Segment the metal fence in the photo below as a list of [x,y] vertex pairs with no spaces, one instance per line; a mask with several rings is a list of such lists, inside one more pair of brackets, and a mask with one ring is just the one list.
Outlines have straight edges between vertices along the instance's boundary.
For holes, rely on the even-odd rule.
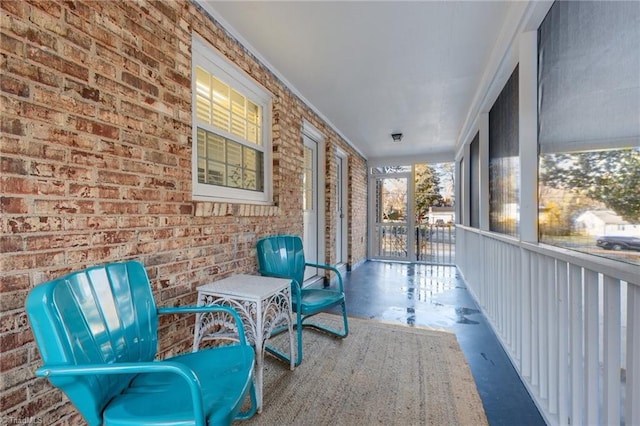
[[445,225],[441,226],[435,225],[418,225],[416,228],[416,261],[438,264],[443,264],[452,265],[455,261],[455,228],[451,225]]
[[455,231],[453,226],[445,225],[441,226],[422,224],[415,227],[413,238],[409,238],[408,231],[409,227],[405,224],[391,223],[377,224],[377,230],[374,241],[374,250],[373,257],[377,258],[423,262],[433,264],[453,265],[455,261]]

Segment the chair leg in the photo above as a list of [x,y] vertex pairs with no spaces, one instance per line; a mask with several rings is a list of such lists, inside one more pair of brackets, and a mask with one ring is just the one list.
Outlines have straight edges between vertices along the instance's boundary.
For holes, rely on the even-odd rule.
[[[302,326],[307,327],[322,331],[340,338],[344,338],[347,337],[349,331],[348,328],[348,322],[347,318],[345,302],[343,301],[341,305],[342,307],[343,327],[342,331],[322,325],[315,323],[307,323]],[[309,318],[314,315],[304,317],[304,319]]]
[[[315,323],[304,323],[304,320],[313,316],[311,315],[303,318],[300,313],[296,313],[296,326],[297,348],[297,355],[295,365],[296,367],[301,364],[303,357],[302,331],[304,327],[312,328],[335,336],[341,338],[347,337],[349,330],[345,303],[344,300],[341,304],[342,309],[343,325],[342,331]],[[280,359],[288,363],[290,362],[290,357],[278,350],[272,347],[266,346],[265,349],[270,353]],[[279,329],[277,333],[272,334],[272,336],[281,332],[287,327]]]

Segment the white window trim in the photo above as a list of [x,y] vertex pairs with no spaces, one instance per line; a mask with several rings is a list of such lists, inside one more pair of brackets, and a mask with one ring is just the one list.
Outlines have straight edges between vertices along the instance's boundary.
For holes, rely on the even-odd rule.
[[[263,173],[264,191],[260,192],[199,183],[197,167],[198,162],[197,153],[197,142],[196,91],[192,88],[192,200],[201,201],[260,204],[273,205],[272,152],[272,137],[271,133],[272,123],[272,94],[257,83],[236,66],[230,62],[212,46],[195,34],[192,37],[192,87],[195,87],[195,78],[196,68],[199,66],[206,70],[233,89],[241,93],[254,103],[261,106],[263,119],[261,136],[263,153]],[[214,132],[226,136],[224,132],[217,130]],[[202,129],[211,130],[205,124]]]

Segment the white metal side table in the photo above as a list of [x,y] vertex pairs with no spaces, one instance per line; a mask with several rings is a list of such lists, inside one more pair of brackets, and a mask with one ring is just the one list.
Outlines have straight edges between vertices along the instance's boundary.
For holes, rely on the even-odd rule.
[[[291,319],[291,301],[290,280],[286,279],[241,274],[232,276],[197,287],[198,295],[198,305],[219,305],[232,307],[237,311],[242,319],[247,340],[250,344],[254,345],[256,356],[256,392],[258,412],[262,412],[263,390],[263,366],[265,345],[275,327],[287,326],[289,335],[291,360],[290,369],[294,370],[294,337]],[[196,317],[193,348],[194,351],[198,349],[202,341],[214,339],[229,339],[232,334],[224,332],[225,320],[221,320],[219,315],[209,313],[199,314]]]

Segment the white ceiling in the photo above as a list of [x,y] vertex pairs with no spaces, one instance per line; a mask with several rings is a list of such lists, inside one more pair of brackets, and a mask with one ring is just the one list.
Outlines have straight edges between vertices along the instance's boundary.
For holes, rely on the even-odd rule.
[[[319,113],[352,145],[369,159],[449,157],[453,159],[455,149],[476,98],[495,46],[516,2],[495,1],[226,1],[200,0],[198,2]],[[399,131],[405,136],[400,143],[393,143],[390,134]]]

